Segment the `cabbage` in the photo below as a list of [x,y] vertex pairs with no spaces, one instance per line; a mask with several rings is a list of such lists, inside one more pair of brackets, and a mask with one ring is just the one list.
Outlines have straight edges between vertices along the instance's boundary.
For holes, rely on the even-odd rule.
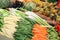
[[29,10],[30,12],[31,10],[36,8],[36,4],[32,2],[27,2],[25,5],[25,9]]

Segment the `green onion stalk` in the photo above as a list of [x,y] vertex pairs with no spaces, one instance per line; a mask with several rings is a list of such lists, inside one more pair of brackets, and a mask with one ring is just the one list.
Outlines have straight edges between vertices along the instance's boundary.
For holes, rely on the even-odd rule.
[[24,14],[28,15],[29,18],[35,21],[39,24],[43,26],[49,27],[53,27],[52,26],[48,24],[46,20],[43,19],[34,13],[29,11]]

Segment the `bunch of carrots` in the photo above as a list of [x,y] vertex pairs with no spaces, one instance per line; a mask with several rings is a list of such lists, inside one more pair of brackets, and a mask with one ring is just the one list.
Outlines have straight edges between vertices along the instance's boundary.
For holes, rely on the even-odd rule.
[[33,27],[32,31],[33,35],[32,40],[47,40],[47,35],[48,33],[46,29],[48,28],[44,27],[43,27],[38,24],[34,24]]

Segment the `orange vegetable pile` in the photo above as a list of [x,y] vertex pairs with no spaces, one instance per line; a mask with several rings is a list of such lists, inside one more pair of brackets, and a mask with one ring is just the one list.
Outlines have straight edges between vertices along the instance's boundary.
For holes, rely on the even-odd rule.
[[47,35],[48,33],[46,29],[48,29],[46,27],[42,27],[38,24],[34,24],[33,27],[32,31],[33,35],[32,40],[47,40]]

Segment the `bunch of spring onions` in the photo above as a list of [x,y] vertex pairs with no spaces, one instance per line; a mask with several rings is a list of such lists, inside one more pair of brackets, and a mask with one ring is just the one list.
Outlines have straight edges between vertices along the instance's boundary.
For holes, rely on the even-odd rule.
[[24,19],[25,17],[28,18],[32,19],[33,20],[37,23],[41,25],[41,26],[48,27],[53,27],[51,26],[46,22],[48,21],[46,21],[37,15],[33,12],[28,11],[24,12],[22,12],[18,10],[14,9],[15,15],[19,16]]
[[46,21],[37,15],[33,12],[27,11],[25,14],[29,16],[27,17],[35,21],[39,24],[46,27],[52,27],[46,22],[48,21]]

